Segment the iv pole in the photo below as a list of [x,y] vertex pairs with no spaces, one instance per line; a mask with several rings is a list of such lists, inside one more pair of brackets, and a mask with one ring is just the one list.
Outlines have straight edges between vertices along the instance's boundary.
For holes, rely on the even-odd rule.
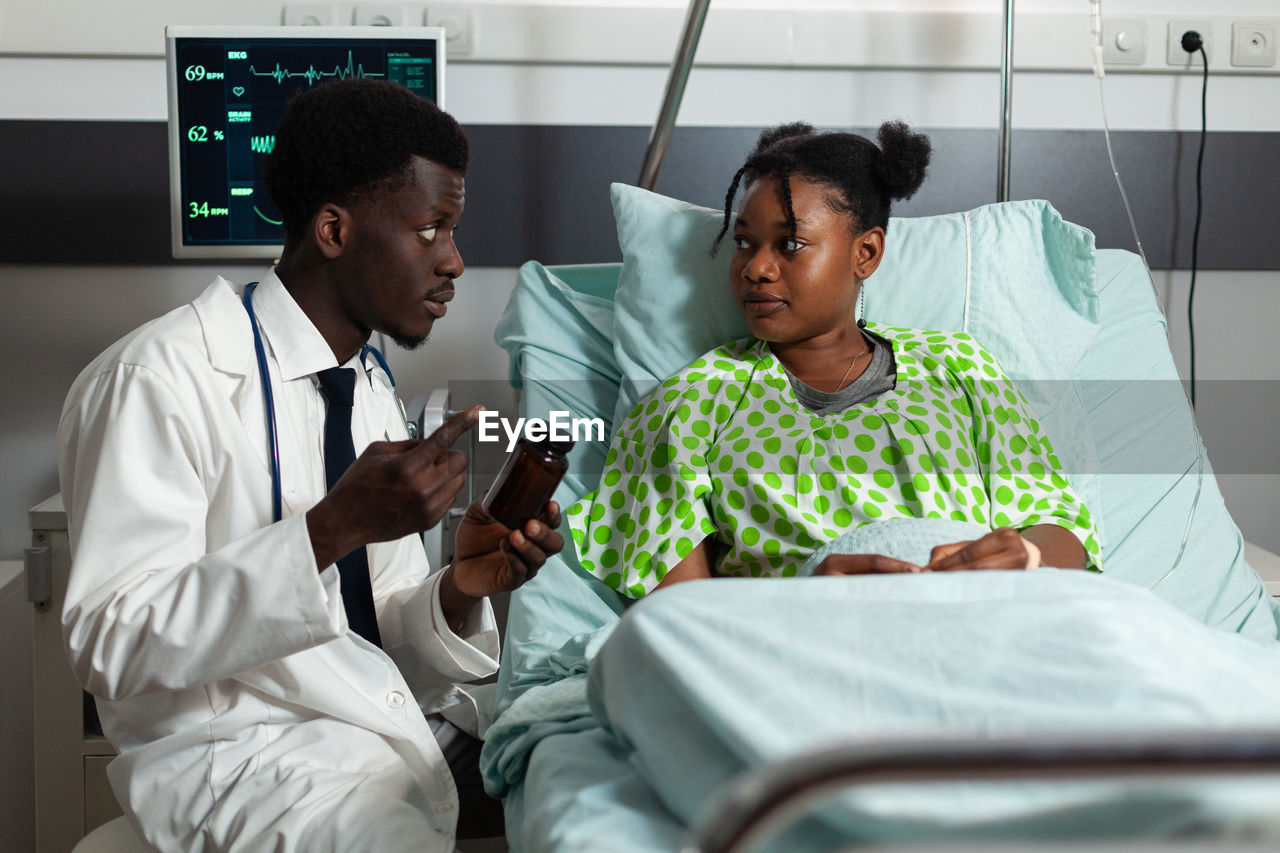
[[997,201],[1004,202],[1009,200],[1010,192],[1011,115],[1014,19],[1013,12],[1014,0],[1004,0],[1003,13],[1003,53],[1001,71],[1000,130],[998,161]]
[[654,190],[671,137],[700,36],[711,0],[691,0],[670,72],[661,108],[651,134],[638,182],[639,187],[649,190]]

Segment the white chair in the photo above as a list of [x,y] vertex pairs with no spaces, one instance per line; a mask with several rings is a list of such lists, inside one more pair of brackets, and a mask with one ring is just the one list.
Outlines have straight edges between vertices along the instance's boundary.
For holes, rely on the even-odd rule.
[[79,841],[73,849],[71,853],[150,853],[151,849],[138,836],[126,817],[121,816],[99,826]]

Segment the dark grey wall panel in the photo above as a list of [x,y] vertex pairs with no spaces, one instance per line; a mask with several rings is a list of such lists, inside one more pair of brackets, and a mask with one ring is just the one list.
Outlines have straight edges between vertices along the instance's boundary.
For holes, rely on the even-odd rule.
[[29,121],[4,121],[0,123],[0,261],[25,263],[142,264],[171,263],[168,209],[167,127],[162,123]]
[[[153,122],[0,121],[0,263],[170,264],[165,124]],[[610,261],[618,257],[608,194],[610,181],[635,182],[649,132],[641,127],[485,126],[467,128],[474,150],[464,226],[458,237],[468,264],[511,267],[533,257],[551,263]],[[1280,133],[1210,133],[1206,151],[1200,265],[1206,269],[1280,269],[1280,240],[1276,240],[1274,207],[1280,191]],[[1092,131],[1014,131],[1012,187],[1016,198],[1047,198],[1068,219],[1095,230],[1099,246],[1134,248],[1130,230],[1109,168],[1102,133]],[[1113,134],[1113,144],[1150,261],[1157,268],[1189,268],[1195,203],[1194,178],[1198,133],[1124,132]],[[894,209],[900,216],[962,211],[995,199],[996,132],[984,130],[931,130],[936,153],[928,180],[916,197]],[[666,159],[658,191],[712,207],[721,208],[729,179],[753,145],[757,130],[738,128],[678,128]]]
[[[1277,225],[1276,206],[1280,198],[1280,133],[1222,133],[1207,134],[1203,175],[1203,205],[1199,261],[1204,269],[1280,269],[1280,242],[1276,238]],[[1048,198],[1067,220],[1085,225],[1095,232],[1099,246],[1134,249],[1132,234],[1107,158],[1104,135],[1099,132],[1037,131],[1014,135],[1012,186],[1018,198]],[[1190,268],[1196,203],[1195,180],[1199,133],[1130,132],[1112,134],[1112,145],[1149,262],[1155,269]]]

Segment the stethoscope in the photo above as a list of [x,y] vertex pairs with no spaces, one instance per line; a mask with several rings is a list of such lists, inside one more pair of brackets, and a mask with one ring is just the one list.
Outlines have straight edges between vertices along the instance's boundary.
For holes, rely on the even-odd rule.
[[[272,481],[272,502],[273,522],[282,521],[282,493],[276,419],[273,394],[266,357],[259,326],[252,303],[252,295],[258,283],[253,281],[246,286],[243,296],[243,304],[251,322],[256,356],[263,392],[266,414],[269,451],[269,464]],[[395,379],[383,355],[376,347],[366,344],[360,354],[362,366],[368,356],[372,355],[389,380],[392,388],[392,392],[406,425],[409,436],[413,438],[417,436],[417,424],[409,419],[403,403],[395,392]]]

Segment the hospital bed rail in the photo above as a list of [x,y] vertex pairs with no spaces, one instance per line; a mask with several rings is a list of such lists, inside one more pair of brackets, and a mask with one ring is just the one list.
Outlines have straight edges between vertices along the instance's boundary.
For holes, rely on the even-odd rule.
[[[1280,730],[1223,733],[1180,729],[1153,736],[1059,737],[1002,741],[936,740],[872,744],[842,744],[797,756],[748,774],[730,786],[704,822],[693,834],[681,853],[741,853],[803,815],[814,801],[850,787],[903,783],[1113,779],[1117,777],[1266,774],[1280,774]],[[867,839],[861,846],[884,846],[884,841]]]

